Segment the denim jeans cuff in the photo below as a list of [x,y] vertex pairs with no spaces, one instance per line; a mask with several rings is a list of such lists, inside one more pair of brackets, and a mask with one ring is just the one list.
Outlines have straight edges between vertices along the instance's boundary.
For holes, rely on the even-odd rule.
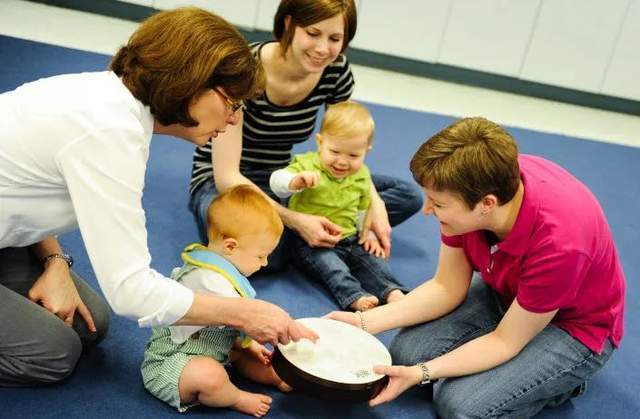
[[391,292],[395,290],[399,290],[403,292],[405,294],[409,293],[410,291],[408,288],[400,286],[392,286],[388,288],[381,294],[382,298],[382,302],[380,303],[385,302],[385,304],[388,297],[388,296]]

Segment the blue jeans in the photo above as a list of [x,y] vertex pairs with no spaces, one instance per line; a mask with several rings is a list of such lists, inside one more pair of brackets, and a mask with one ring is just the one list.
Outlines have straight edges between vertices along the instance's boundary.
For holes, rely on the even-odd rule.
[[[377,191],[385,203],[391,226],[399,224],[420,210],[422,206],[422,194],[420,188],[412,182],[405,181],[394,177],[382,175],[373,175],[372,179]],[[189,207],[197,224],[201,241],[207,244],[207,209],[215,197],[219,194],[212,179],[208,179],[190,197]],[[259,272],[279,272],[285,270],[289,263],[289,250],[292,238],[296,235],[290,229],[286,228],[277,247],[269,257],[269,265]],[[286,204],[274,195],[269,186],[269,179],[272,171],[266,170],[255,170],[251,171],[242,171],[244,175],[258,186],[264,192],[278,202]]]
[[342,309],[346,309],[356,300],[366,295],[374,295],[383,303],[390,292],[398,288],[406,294],[409,290],[395,279],[389,268],[388,263],[383,259],[370,254],[358,243],[357,235],[342,240],[333,248],[311,248],[304,240],[297,236],[293,240],[293,263],[298,269],[309,277],[325,285],[333,295]]
[[[550,324],[541,332],[513,359],[488,371],[466,376],[439,380],[433,385],[434,401],[438,414],[443,418],[530,418],[546,407],[554,407],[583,392],[589,379],[606,364],[613,351],[613,346],[608,339],[601,354],[594,353],[580,342],[561,329]],[[401,330],[391,343],[390,348],[394,364],[411,365],[440,356],[473,339],[493,331],[505,312],[496,294],[477,276],[472,282],[466,301],[454,311],[439,319]]]

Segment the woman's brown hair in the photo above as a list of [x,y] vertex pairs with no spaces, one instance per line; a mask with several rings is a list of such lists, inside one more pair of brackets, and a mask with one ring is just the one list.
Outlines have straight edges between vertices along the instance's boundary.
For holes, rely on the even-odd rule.
[[500,206],[512,200],[518,188],[520,180],[517,145],[511,135],[498,125],[484,118],[475,117],[462,119],[452,124],[430,138],[420,147],[411,160],[410,169],[414,178],[420,185],[440,191],[446,191],[458,194],[471,209],[486,195],[493,194],[498,198]]
[[186,7],[158,13],[146,19],[130,38],[127,44],[119,50],[111,61],[110,69],[116,73],[135,97],[150,108],[153,115],[163,125],[178,123],[188,127],[199,124],[188,113],[189,104],[207,89],[219,86],[232,98],[240,100],[255,97],[264,87],[264,77],[261,65],[255,60],[244,38],[233,26],[217,15],[195,7]]
[[[340,14],[342,14],[344,19],[344,34],[343,43],[341,51],[345,50],[355,35],[357,26],[357,16],[355,4],[353,0],[282,0],[275,15],[273,32],[275,39],[279,41],[283,52],[286,52],[292,41],[296,26],[305,27]],[[287,28],[285,21],[287,16],[290,16],[291,20]]]

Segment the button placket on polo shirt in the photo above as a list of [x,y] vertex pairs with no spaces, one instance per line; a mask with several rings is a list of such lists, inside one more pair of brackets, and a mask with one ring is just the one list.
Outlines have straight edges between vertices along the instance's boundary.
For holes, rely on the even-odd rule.
[[499,249],[498,244],[491,246],[489,250],[490,254],[489,255],[489,263],[487,268],[486,271],[489,275],[490,273],[491,275],[494,264],[495,261],[494,256],[497,252]]

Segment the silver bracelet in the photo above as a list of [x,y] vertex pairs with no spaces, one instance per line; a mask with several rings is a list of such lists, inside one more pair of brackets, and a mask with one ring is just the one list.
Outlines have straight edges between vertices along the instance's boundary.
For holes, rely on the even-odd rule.
[[367,330],[366,323],[364,319],[363,314],[362,312],[358,310],[358,311],[355,312],[358,317],[360,322],[360,326],[362,330],[366,332]]

